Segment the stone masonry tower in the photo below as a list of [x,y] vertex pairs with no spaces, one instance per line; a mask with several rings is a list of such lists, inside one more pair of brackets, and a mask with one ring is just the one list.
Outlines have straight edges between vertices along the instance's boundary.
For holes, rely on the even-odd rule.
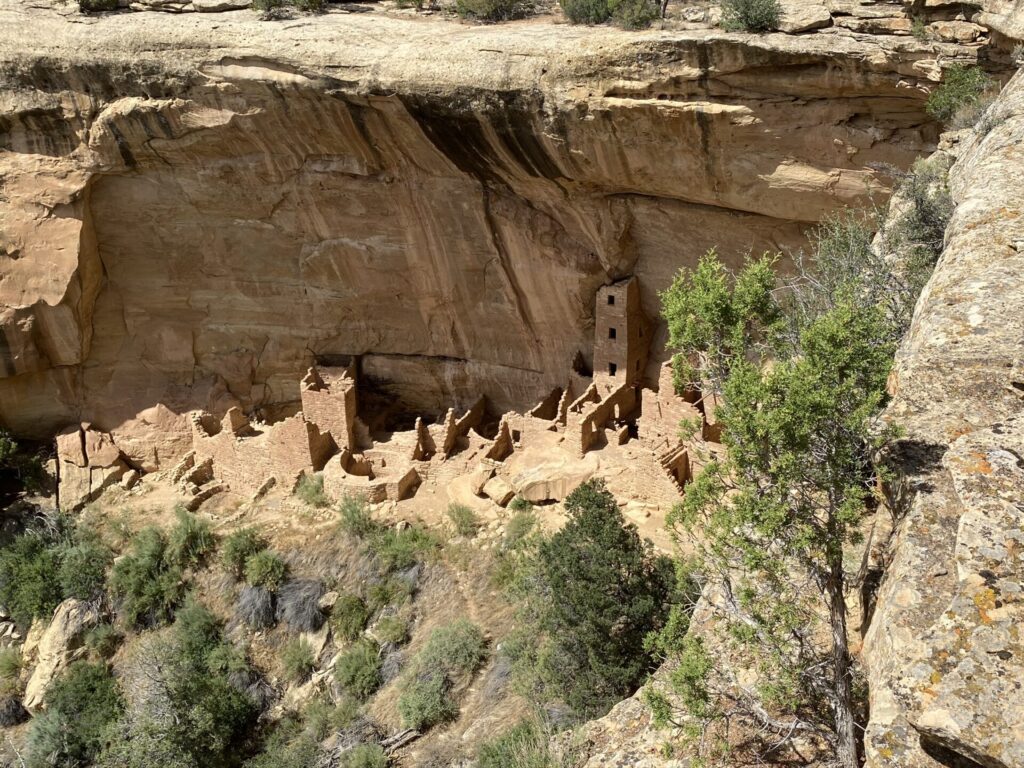
[[633,277],[600,288],[597,293],[595,312],[595,340],[593,365],[595,378],[610,379],[616,383],[637,384],[643,374],[649,343],[649,329],[642,311],[638,280]]

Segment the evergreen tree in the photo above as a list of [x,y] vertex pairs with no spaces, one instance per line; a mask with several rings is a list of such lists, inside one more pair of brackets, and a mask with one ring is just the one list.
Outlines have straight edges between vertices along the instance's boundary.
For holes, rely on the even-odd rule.
[[614,498],[599,479],[583,483],[567,497],[565,504],[569,519],[563,529],[537,543],[521,587],[528,604],[529,650],[519,659],[520,672],[527,671],[532,694],[541,701],[559,699],[581,716],[603,715],[611,705],[634,692],[651,668],[652,658],[643,645],[646,635],[662,626],[674,595],[675,576],[670,558],[655,555],[650,544],[641,539],[634,525],[626,524]]
[[[724,456],[705,465],[669,518],[669,525],[698,545],[701,572],[712,583],[709,602],[758,675],[757,687],[744,686],[719,666],[696,637],[674,644],[678,667],[670,677],[676,692],[702,724],[739,713],[780,734],[817,730],[829,733],[843,768],[857,768],[858,757],[852,663],[847,641],[843,548],[858,539],[858,523],[870,503],[875,479],[869,456],[890,434],[876,426],[898,334],[893,324],[901,315],[884,306],[873,283],[887,278],[853,271],[843,280],[778,282],[768,258],[749,264],[733,279],[711,251],[692,274],[681,274],[662,298],[682,386],[722,395],[716,414],[723,431]],[[668,699],[652,693],[655,714],[668,719]],[[818,631],[823,616],[827,616],[827,632]]]

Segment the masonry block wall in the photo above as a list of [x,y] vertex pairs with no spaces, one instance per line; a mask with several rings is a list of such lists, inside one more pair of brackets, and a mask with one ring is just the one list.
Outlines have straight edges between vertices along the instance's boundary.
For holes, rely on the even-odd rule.
[[357,415],[357,389],[355,379],[348,368],[310,368],[301,383],[300,392],[303,414],[308,421],[318,426],[321,432],[330,434],[338,448],[347,448],[355,451],[355,422]]
[[595,379],[608,377],[622,383],[636,384],[642,379],[649,342],[649,330],[642,309],[638,282],[635,277],[598,289],[595,310],[595,327],[594,370]]
[[221,423],[221,429],[214,434],[210,434],[208,414],[192,414],[193,444],[198,462],[212,459],[215,475],[237,493],[255,493],[269,477],[274,477],[279,483],[291,484],[302,471],[320,470],[334,449],[331,439],[298,414],[275,424],[255,429],[250,426],[247,420],[240,422],[236,413],[229,413]]

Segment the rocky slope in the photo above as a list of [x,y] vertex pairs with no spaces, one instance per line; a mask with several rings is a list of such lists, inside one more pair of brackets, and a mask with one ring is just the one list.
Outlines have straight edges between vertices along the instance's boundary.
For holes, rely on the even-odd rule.
[[298,381],[312,360],[364,355],[361,366],[413,411],[431,414],[486,394],[495,410],[531,405],[565,379],[578,352],[589,358],[593,296],[597,286],[627,274],[639,275],[649,308],[676,269],[716,245],[726,254],[800,246],[807,226],[831,210],[885,196],[892,184],[887,167],[904,167],[935,144],[936,129],[923,112],[924,100],[943,63],[975,58],[978,47],[856,34],[840,27],[805,36],[743,36],[706,29],[632,33],[538,22],[481,28],[445,20],[334,12],[319,17],[267,23],[248,10],[216,15],[132,13],[86,17],[5,0],[0,5],[0,108],[2,369],[0,407],[4,421],[21,434],[42,437],[70,422],[88,421],[111,433],[131,460],[150,470],[181,453],[188,409],[265,408],[297,400]]

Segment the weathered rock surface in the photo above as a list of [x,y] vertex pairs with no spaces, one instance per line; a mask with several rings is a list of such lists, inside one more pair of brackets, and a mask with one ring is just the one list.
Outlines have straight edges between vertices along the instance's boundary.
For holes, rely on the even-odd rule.
[[132,471],[123,459],[121,453],[109,434],[92,429],[89,423],[64,429],[56,438],[57,456],[56,464],[59,483],[59,505],[62,510],[69,511],[78,509],[97,498],[105,489],[119,482]]
[[890,418],[907,430],[901,453],[906,497],[913,500],[891,546],[892,555],[865,643],[871,698],[871,717],[866,740],[868,766],[936,766],[968,762],[999,768],[1024,765],[1024,712],[1021,708],[1024,661],[1020,635],[1023,568],[1019,553],[1024,537],[1024,468],[1020,459],[1024,448],[1024,363],[1020,343],[1024,330],[1024,294],[1019,287],[1024,265],[1024,79],[1019,73],[1004,90],[990,115],[993,128],[983,135],[968,135],[950,150],[959,156],[949,175],[956,209],[946,235],[946,248],[917,307],[912,329],[897,358]]
[[24,706],[32,712],[42,706],[46,691],[52,682],[74,658],[75,651],[81,647],[81,639],[85,630],[95,625],[100,619],[99,609],[93,604],[71,598],[61,603],[55,611],[52,619],[39,641],[39,645],[35,652],[37,660],[34,669],[26,687],[23,699]]
[[200,407],[218,414],[235,405],[269,412],[298,399],[298,382],[313,360],[363,355],[363,374],[418,414],[468,407],[482,393],[496,410],[530,407],[565,379],[578,352],[589,355],[595,288],[629,273],[640,276],[649,308],[677,268],[714,246],[729,255],[801,245],[806,227],[831,210],[888,194],[887,166],[905,167],[937,139],[922,106],[939,70],[935,58],[971,60],[975,49],[836,31],[748,36],[706,30],[629,32],[537,22],[477,28],[443,20],[334,12],[293,22],[259,22],[251,10],[220,14],[129,13],[84,17],[3,0],[0,4],[0,248],[0,321],[4,342],[0,376],[0,414],[20,434],[41,436],[84,420],[112,436],[131,464],[146,470],[172,465],[189,447],[186,412]]
[[982,12],[973,20],[1006,38],[1018,41],[1024,39],[1024,0],[982,0]]

